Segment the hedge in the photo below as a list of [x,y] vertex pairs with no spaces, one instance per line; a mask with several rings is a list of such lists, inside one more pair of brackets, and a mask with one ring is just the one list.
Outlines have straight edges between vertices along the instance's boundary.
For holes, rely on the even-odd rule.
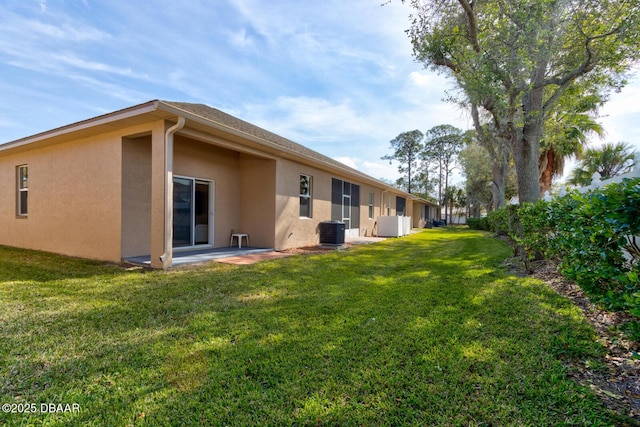
[[[583,193],[576,191],[549,201],[542,200],[534,204],[526,203],[521,206],[509,206],[488,215],[489,224],[494,232],[508,236],[516,255],[520,255],[529,270],[531,267],[531,260],[541,256],[556,258],[560,261],[560,272],[580,285],[593,300],[615,310],[626,310],[640,320],[640,236],[640,221],[640,178],[633,178]],[[635,340],[640,340],[640,323],[636,320],[629,325]]]

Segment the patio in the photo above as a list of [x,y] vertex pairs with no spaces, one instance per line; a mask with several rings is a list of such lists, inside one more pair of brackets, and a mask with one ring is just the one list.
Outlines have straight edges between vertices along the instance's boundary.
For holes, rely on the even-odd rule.
[[[260,260],[293,255],[295,253],[277,252],[272,248],[259,248],[247,246],[240,248],[236,246],[212,248],[189,250],[174,250],[173,255],[173,267],[177,267],[186,265],[206,262],[214,260],[227,260],[231,263],[238,264],[247,264]],[[344,240],[346,246],[368,244],[379,242],[386,239],[383,237],[348,237]],[[137,265],[150,266],[151,259],[149,255],[144,256],[130,257],[124,259],[124,261]],[[333,249],[345,248],[345,246],[328,246],[318,245],[318,248]]]
[[[273,249],[249,247],[238,248],[238,246],[226,247],[199,249],[192,250],[176,251],[173,252],[173,267],[183,266],[183,265],[207,262],[213,260],[271,252],[275,251]],[[139,265],[150,266],[151,259],[149,255],[143,256],[125,258],[124,261]]]

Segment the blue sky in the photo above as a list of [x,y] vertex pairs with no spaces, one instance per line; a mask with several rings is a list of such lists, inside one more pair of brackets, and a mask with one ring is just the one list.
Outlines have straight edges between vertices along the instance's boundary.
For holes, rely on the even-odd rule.
[[[443,101],[452,86],[445,78],[423,68],[411,57],[411,46],[406,34],[410,9],[398,0],[381,7],[382,0],[144,0],[2,0],[0,7],[0,144],[154,99],[204,103],[262,127],[343,162],[377,178],[396,179],[396,166],[379,159],[390,152],[389,141],[402,132],[417,129],[424,131],[445,123],[465,129],[470,126],[467,113]],[[637,78],[602,111],[608,142],[626,141],[640,149],[640,83]]]

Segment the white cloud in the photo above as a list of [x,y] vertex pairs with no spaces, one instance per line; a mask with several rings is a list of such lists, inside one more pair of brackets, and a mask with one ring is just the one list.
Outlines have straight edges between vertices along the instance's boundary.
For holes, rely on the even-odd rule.
[[376,178],[385,178],[394,181],[400,176],[397,169],[397,165],[391,164],[387,161],[380,160],[379,162],[367,161],[362,161],[361,168],[360,170],[367,174]]
[[125,76],[132,77],[134,73],[131,68],[125,68],[114,66],[100,62],[90,61],[80,58],[73,54],[67,53],[62,54],[52,54],[47,58],[59,64],[64,64],[72,66],[74,68],[92,71],[98,71]]
[[339,157],[334,157],[334,160],[338,161],[354,169],[358,169],[358,167],[355,160],[350,157],[346,156],[337,156]]
[[241,29],[234,32],[229,32],[229,39],[232,45],[240,49],[253,49],[255,45],[255,41],[250,37],[248,35],[246,29]]
[[601,114],[603,116],[600,121],[605,129],[606,134],[602,141],[598,141],[599,143],[610,142],[625,142],[634,146],[640,151],[640,86],[636,80],[634,85],[623,88],[621,93],[612,94],[611,99],[602,109]]
[[438,80],[436,75],[432,73],[421,72],[417,71],[412,71],[409,75],[409,80],[412,85],[419,88],[429,89],[429,88],[434,86],[435,83],[436,85]]
[[110,83],[92,77],[79,74],[71,74],[67,77],[77,84],[89,89],[93,92],[95,92],[124,101],[131,104],[134,104],[143,100],[147,100],[151,97],[136,89],[130,89],[123,85],[114,83]]
[[107,39],[111,36],[106,32],[86,24],[81,21],[71,19],[67,17],[61,17],[51,20],[54,24],[44,22],[40,19],[24,17],[13,13],[8,13],[5,17],[0,33],[5,36],[11,36],[15,42],[22,43],[41,42],[46,46],[50,46],[52,42],[59,41],[72,42],[95,41]]
[[378,179],[382,178],[394,181],[400,176],[397,170],[397,164],[391,164],[387,161],[382,161],[376,162],[355,157],[349,156],[335,156],[334,159],[352,168]]
[[273,104],[252,104],[246,106],[247,119],[285,137],[299,141],[321,141],[325,140],[340,141],[347,143],[355,136],[362,136],[368,123],[353,107],[352,103],[348,99],[335,103],[326,99],[305,97],[278,97]]

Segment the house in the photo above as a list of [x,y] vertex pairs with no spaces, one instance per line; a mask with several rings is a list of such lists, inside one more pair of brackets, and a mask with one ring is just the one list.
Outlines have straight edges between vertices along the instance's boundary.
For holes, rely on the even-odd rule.
[[408,194],[312,150],[206,105],[154,100],[145,103],[0,145],[0,244],[113,262],[135,256],[150,255],[152,268],[169,268],[175,250],[229,246],[231,233],[247,233],[253,246],[279,250],[317,244],[319,240],[319,224],[326,220],[344,221],[347,236],[376,236],[376,221],[379,216],[412,216],[412,227],[423,227],[426,220],[438,215],[438,206]]

